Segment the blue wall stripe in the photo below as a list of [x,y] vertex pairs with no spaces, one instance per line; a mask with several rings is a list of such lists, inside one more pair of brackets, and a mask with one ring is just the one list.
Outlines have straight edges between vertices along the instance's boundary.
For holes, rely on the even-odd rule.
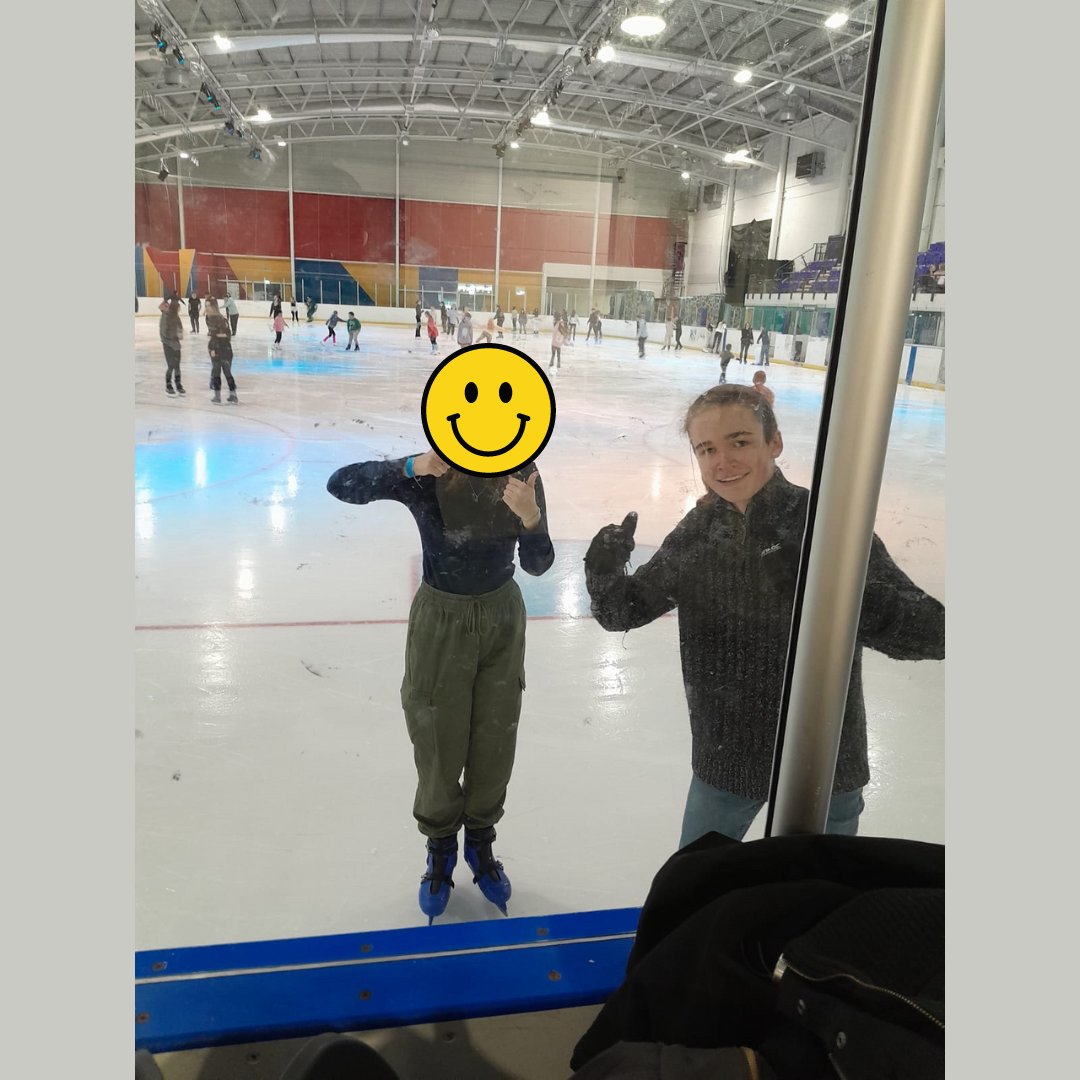
[[[136,985],[135,1047],[154,1053],[303,1036],[329,1031],[350,1031],[572,1007],[604,1002],[622,982],[634,935],[607,936],[637,921],[638,908],[540,919],[507,920],[318,939],[261,943],[266,964],[290,955],[289,948],[306,942],[306,951],[293,956],[313,956],[310,942],[330,943],[329,956],[348,939],[370,942],[393,935],[395,957],[351,954],[352,963],[332,962],[320,966],[176,977],[178,968]],[[413,941],[429,940],[421,955],[406,955]],[[577,939],[568,941],[539,937],[540,928]],[[605,933],[604,937],[580,940],[588,927]],[[227,958],[221,950],[245,946],[201,947],[217,950],[219,963]],[[447,953],[457,947],[473,951]],[[172,950],[173,957],[189,950]]]
[[168,978],[176,976],[340,962],[361,959],[387,959],[401,956],[498,947],[541,941],[555,942],[635,933],[640,912],[639,907],[547,916],[447,924],[371,932],[143,951],[135,953],[135,976],[137,980]]
[[906,384],[910,385],[912,380],[915,366],[917,351],[917,346],[912,345],[910,349],[907,370],[905,380]]

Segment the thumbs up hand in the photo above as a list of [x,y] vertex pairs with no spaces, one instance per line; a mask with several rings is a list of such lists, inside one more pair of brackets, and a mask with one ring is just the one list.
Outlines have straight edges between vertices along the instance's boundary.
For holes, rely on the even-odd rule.
[[610,574],[622,571],[629,559],[634,547],[634,538],[638,516],[636,512],[631,511],[625,517],[620,525],[610,524],[601,528],[592,541],[584,559],[586,570],[599,574]]

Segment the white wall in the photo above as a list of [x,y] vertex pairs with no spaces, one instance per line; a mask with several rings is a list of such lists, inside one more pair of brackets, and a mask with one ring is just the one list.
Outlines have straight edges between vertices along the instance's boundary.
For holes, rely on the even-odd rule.
[[[498,194],[498,160],[487,141],[436,141],[415,139],[400,150],[400,194],[402,198],[495,206]],[[596,206],[597,168],[595,155],[560,153],[526,143],[518,151],[507,151],[503,159],[503,206],[593,213]],[[293,146],[293,186],[296,191],[392,198],[395,193],[395,143],[388,140],[296,142]],[[260,163],[249,159],[247,143],[201,155],[198,168],[185,161],[178,164],[185,185],[279,190],[288,190],[288,150],[272,145]],[[673,193],[682,183],[677,173],[629,165],[624,182],[616,183],[610,161],[601,175],[599,212],[667,217]],[[148,182],[157,169],[135,173],[136,180]],[[171,172],[177,172],[176,159],[167,160]]]
[[[822,148],[797,137],[809,133],[807,124],[794,126],[792,132],[777,253],[777,258],[792,259],[836,232],[844,231],[848,189],[847,174],[850,142],[857,136],[856,125],[819,117],[813,122],[816,136],[842,149]],[[689,294],[717,291],[726,207],[703,208],[691,216],[690,245],[686,286]],[[763,167],[739,168],[735,177],[734,226],[774,217],[776,172]],[[823,150],[826,170],[818,177],[795,179],[797,157],[815,150]],[[930,243],[945,240],[945,186],[943,165],[934,212]],[[780,165],[783,136],[770,136],[761,158],[771,165]]]

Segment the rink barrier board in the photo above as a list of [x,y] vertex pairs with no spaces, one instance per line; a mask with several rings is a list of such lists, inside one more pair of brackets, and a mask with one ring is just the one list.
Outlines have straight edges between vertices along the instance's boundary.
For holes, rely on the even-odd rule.
[[362,933],[136,952],[135,1047],[156,1053],[305,1036],[330,1031],[352,1031],[600,1004],[622,983],[640,912],[639,907],[559,915],[441,925]]

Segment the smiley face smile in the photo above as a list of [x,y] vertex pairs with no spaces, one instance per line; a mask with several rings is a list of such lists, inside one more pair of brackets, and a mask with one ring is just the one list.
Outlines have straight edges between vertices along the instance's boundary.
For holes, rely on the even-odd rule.
[[456,423],[462,414],[454,413],[447,416],[447,420],[450,424],[455,437],[462,446],[471,453],[485,457],[494,457],[507,453],[516,446],[523,436],[525,431],[527,422],[532,418],[519,412],[517,415],[520,421],[519,430],[512,440],[502,448],[495,450],[483,450],[473,447],[462,437]]

